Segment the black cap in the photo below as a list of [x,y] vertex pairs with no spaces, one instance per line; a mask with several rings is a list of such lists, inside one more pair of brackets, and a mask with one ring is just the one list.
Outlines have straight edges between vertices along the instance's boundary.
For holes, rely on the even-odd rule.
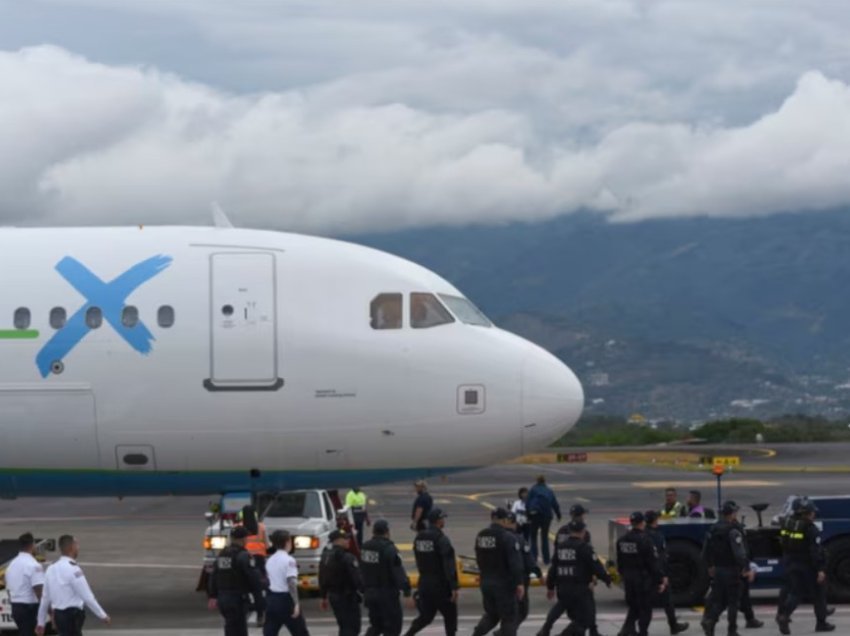
[[652,510],[647,510],[644,514],[645,521],[649,524],[654,523],[660,516],[658,511]]
[[243,526],[236,526],[232,528],[230,535],[232,539],[246,539],[249,535],[249,531]]
[[441,519],[447,518],[447,514],[440,508],[435,507],[428,513],[427,518],[428,521],[433,523]]
[[582,516],[580,515],[588,514],[590,511],[581,504],[577,503],[572,506],[569,511],[570,516],[573,517]]
[[582,532],[586,529],[586,525],[583,521],[575,519],[571,521],[567,526],[568,532],[575,533]]
[[332,531],[329,535],[329,541],[333,542],[340,539],[351,539],[351,535],[344,530],[340,529],[337,529]]
[[728,500],[722,503],[721,510],[721,515],[727,515],[732,514],[738,511],[739,509],[738,505],[732,500]]
[[645,521],[645,517],[643,513],[639,511],[636,511],[631,514],[629,518],[632,525],[636,525],[641,523]]
[[387,520],[383,519],[379,519],[373,523],[373,534],[387,534],[389,531],[389,524]]
[[499,520],[503,520],[508,519],[510,514],[508,510],[504,508],[500,507],[493,510],[492,515],[491,515],[493,519]]
[[516,523],[517,519],[515,514],[512,512],[508,512],[507,520],[512,523]]

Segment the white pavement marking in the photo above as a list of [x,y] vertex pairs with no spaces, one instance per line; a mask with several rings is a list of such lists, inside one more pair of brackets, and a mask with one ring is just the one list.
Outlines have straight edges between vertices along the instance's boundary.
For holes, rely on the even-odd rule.
[[81,567],[104,568],[114,568],[118,569],[125,568],[131,569],[135,568],[160,569],[201,570],[202,564],[191,565],[169,564],[133,563],[114,563],[92,562],[80,562]]

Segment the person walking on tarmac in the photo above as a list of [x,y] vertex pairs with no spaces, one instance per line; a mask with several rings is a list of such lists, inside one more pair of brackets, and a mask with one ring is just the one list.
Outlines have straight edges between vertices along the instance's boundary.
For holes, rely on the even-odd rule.
[[438,611],[443,617],[446,636],[453,636],[457,633],[458,617],[458,595],[459,585],[455,552],[450,540],[443,532],[447,515],[439,508],[433,508],[428,515],[429,528],[418,533],[414,541],[414,553],[419,574],[418,593],[418,608],[419,612],[404,636],[413,636],[432,623]]
[[491,525],[478,533],[475,545],[476,559],[480,575],[480,586],[483,602],[484,614],[473,631],[473,636],[484,636],[499,624],[501,628],[501,636],[516,636],[518,611],[518,604],[522,599],[525,592],[523,584],[523,563],[520,544],[515,533],[508,530],[509,514],[505,508],[498,508],[493,512]]
[[[536,636],[549,636],[552,628],[559,618],[565,613],[566,609],[565,605],[558,598],[554,604],[550,609],[543,625]],[[572,521],[580,521],[585,524],[585,528],[583,536],[584,540],[588,545],[592,545],[591,534],[587,528],[585,518],[590,511],[580,503],[572,505],[569,512]],[[556,543],[565,541],[569,538],[570,532],[569,528],[570,522],[559,528],[556,537]],[[598,628],[596,624],[595,607],[595,600],[591,606],[592,611],[591,622],[589,628],[591,636],[599,636]]]
[[826,621],[828,615],[825,598],[826,570],[826,560],[821,541],[820,531],[814,521],[817,509],[813,502],[804,499],[799,506],[799,518],[790,517],[784,522],[780,532],[780,539],[783,551],[783,562],[786,574],[787,592],[784,602],[779,608],[776,618],[781,634],[790,634],[791,616],[800,602],[807,595],[812,598],[816,619],[815,632],[827,632],[835,630],[835,625]]
[[[531,554],[529,544],[525,541],[520,528],[513,513],[509,511],[507,529],[515,533],[519,543],[523,566],[523,580],[524,594],[522,599],[518,603],[518,613],[516,625],[517,629],[527,618],[530,612],[530,606],[529,591],[532,573],[542,580],[544,575]],[[494,631],[494,636],[501,636],[501,627]]]
[[667,585],[667,580],[663,574],[655,546],[645,532],[646,523],[643,512],[637,511],[630,515],[631,529],[623,536],[618,539],[616,544],[617,558],[617,567],[623,579],[628,609],[627,615],[619,636],[648,636],[648,628],[652,618],[652,601],[653,589],[662,594]]
[[49,611],[52,612],[54,626],[59,636],[81,636],[86,616],[85,611],[86,607],[107,625],[111,625],[111,619],[97,601],[77,561],[79,554],[79,544],[72,535],[63,535],[57,540],[62,557],[47,569],[43,591],[38,611],[36,634],[43,636]]
[[245,548],[245,542],[249,532],[244,526],[236,526],[231,530],[231,543],[221,551],[216,559],[208,585],[209,606],[211,610],[218,609],[224,619],[225,636],[248,636],[247,613],[251,605],[249,597],[253,598],[253,604],[259,615],[265,608],[261,578],[250,555]]
[[743,528],[737,520],[738,507],[734,501],[725,501],[720,508],[721,519],[711,527],[705,539],[702,555],[712,581],[711,587],[701,625],[706,636],[714,636],[715,626],[721,614],[727,610],[728,635],[737,635],[737,617],[739,601],[741,596],[741,578],[745,577],[752,581],[754,573],[750,570]]
[[271,534],[272,547],[276,550],[265,564],[269,585],[267,597],[267,612],[263,627],[263,636],[278,636],[281,627],[286,626],[292,636],[310,636],[300,606],[298,592],[298,567],[296,561],[290,554],[292,547],[292,538],[288,531],[278,530]]
[[329,536],[330,544],[324,550],[321,559],[319,573],[319,584],[322,610],[327,611],[329,601],[339,628],[339,636],[358,636],[361,630],[361,595],[364,589],[358,560],[350,551],[351,535],[341,530],[333,530]]
[[539,475],[534,486],[530,489],[526,505],[531,531],[531,552],[535,560],[541,555],[544,565],[549,565],[550,561],[549,530],[554,516],[560,522],[562,517],[558,501],[553,491],[546,485],[545,475]]
[[12,618],[18,630],[19,636],[34,636],[37,623],[39,603],[42,595],[45,579],[44,567],[35,559],[36,550],[34,536],[30,533],[25,533],[19,537],[19,554],[10,563],[5,572],[5,580],[11,604]]
[[395,545],[390,539],[389,523],[385,520],[379,519],[373,525],[373,538],[365,542],[361,550],[361,569],[364,586],[365,603],[368,610],[370,624],[365,636],[400,636],[403,624],[403,613],[399,595],[400,590],[406,598],[411,598],[411,587],[399,553]]
[[417,480],[414,485],[417,495],[412,508],[410,529],[417,532],[427,529],[426,523],[429,513],[433,506],[433,500],[427,489],[427,483],[423,480]]
[[346,494],[345,503],[345,507],[351,510],[356,531],[356,540],[358,546],[362,546],[364,537],[364,525],[370,524],[368,516],[367,505],[367,496],[357,485]]
[[[661,569],[664,576],[668,576],[667,547],[666,540],[663,534],[659,531],[658,525],[659,513],[653,510],[645,512],[645,517],[647,525],[647,534],[653,542],[657,552]],[[659,595],[659,600],[665,612],[667,619],[671,635],[676,635],[688,629],[690,623],[684,622],[679,622],[676,617],[670,586],[668,585]]]
[[612,580],[599,561],[591,545],[586,540],[586,525],[579,519],[574,519],[565,526],[567,532],[566,536],[560,532],[556,540],[553,560],[546,577],[547,596],[551,601],[557,592],[558,602],[564,607],[571,622],[569,626],[562,632],[562,636],[583,636],[587,630],[591,629],[595,620],[595,604],[592,592],[597,580],[602,580],[609,588]]

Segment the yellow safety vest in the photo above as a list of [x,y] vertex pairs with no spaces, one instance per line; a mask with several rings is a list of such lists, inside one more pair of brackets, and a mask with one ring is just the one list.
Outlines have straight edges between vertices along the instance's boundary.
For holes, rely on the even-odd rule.
[[659,511],[659,517],[662,519],[668,520],[680,517],[682,516],[682,512],[684,508],[683,504],[677,501],[672,507],[669,511],[663,509]]
[[346,496],[345,505],[352,510],[365,508],[367,501],[367,497],[365,493],[361,491],[359,492],[349,491]]

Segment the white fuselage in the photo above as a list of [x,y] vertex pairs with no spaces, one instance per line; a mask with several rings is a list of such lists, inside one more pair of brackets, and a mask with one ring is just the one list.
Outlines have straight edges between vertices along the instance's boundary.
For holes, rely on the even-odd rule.
[[[338,241],[274,232],[210,228],[84,228],[76,229],[0,229],[0,496],[196,493],[263,488],[319,487],[373,482],[485,465],[540,448],[570,429],[584,406],[581,386],[568,368],[537,346],[498,328],[464,323],[455,313],[450,322],[427,328],[412,328],[411,294],[463,296],[449,283],[422,267],[375,250]],[[375,329],[375,297],[401,294],[401,328]]]

